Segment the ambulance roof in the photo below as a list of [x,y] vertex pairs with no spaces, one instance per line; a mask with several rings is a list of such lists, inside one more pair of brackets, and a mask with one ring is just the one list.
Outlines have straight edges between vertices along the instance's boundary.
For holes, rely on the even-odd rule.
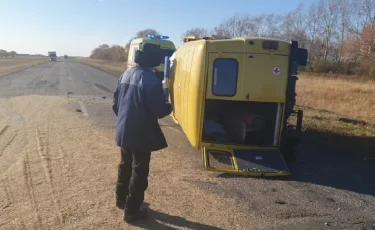
[[146,37],[136,38],[132,40],[130,45],[134,45],[143,43],[147,43],[158,44],[164,49],[176,49],[176,48],[173,42],[169,40],[165,40],[169,38],[170,37],[164,36],[162,36],[146,35]]

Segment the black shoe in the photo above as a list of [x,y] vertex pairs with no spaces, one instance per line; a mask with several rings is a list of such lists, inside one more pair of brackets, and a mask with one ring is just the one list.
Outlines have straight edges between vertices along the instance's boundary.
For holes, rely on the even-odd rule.
[[117,208],[122,209],[120,210],[124,210],[125,204],[126,206],[126,201],[122,200],[117,200],[116,203]]
[[146,209],[140,209],[138,213],[134,215],[131,215],[126,212],[125,213],[124,217],[124,221],[128,223],[134,222],[138,220],[147,218],[148,217],[148,213]]

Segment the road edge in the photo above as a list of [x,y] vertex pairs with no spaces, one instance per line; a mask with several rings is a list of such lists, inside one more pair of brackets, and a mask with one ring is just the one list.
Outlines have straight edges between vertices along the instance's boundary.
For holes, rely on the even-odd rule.
[[31,65],[20,69],[14,70],[10,72],[4,74],[0,74],[0,77],[8,76],[9,75],[25,70],[29,68],[30,68],[46,63],[50,61],[48,60],[45,61]]

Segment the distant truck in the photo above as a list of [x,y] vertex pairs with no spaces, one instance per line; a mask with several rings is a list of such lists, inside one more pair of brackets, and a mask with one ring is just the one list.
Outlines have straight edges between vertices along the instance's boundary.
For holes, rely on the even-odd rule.
[[55,51],[52,51],[48,52],[48,55],[50,59],[50,61],[57,61],[57,56]]
[[64,59],[68,59],[68,55],[64,55]]

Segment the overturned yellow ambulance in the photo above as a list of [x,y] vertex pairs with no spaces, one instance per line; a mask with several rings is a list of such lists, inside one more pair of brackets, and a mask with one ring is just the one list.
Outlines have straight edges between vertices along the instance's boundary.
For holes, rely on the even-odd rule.
[[[205,169],[212,171],[257,176],[281,176],[290,174],[285,158],[292,152],[293,146],[297,143],[295,137],[301,129],[303,112],[294,110],[296,77],[299,65],[307,65],[307,50],[299,48],[296,41],[289,42],[264,38],[248,38],[216,39],[210,36],[205,38],[187,37],[182,45],[176,50],[171,59],[168,81],[169,92],[168,97],[173,106],[172,116],[175,122],[179,124],[192,146],[202,150]],[[292,114],[297,114],[297,125],[288,124],[287,120]]]

